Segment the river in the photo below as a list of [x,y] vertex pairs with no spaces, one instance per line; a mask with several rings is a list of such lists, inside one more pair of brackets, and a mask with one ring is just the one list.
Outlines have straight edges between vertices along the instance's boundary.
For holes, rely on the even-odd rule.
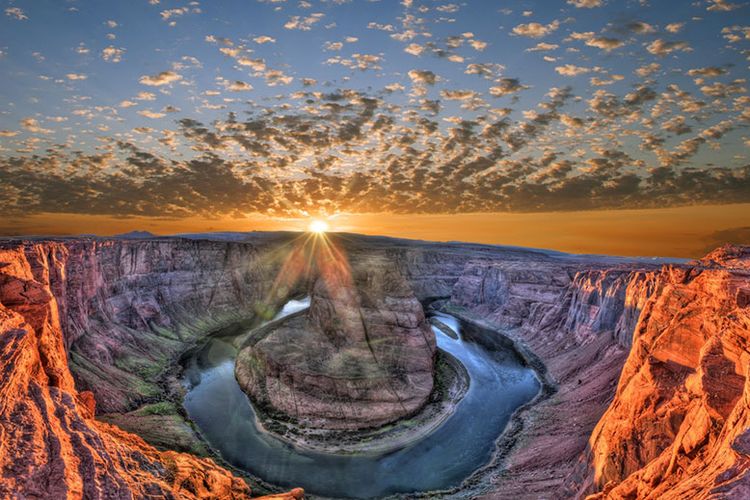
[[[405,448],[380,455],[336,455],[298,450],[259,429],[252,405],[234,378],[234,363],[237,351],[233,344],[234,336],[215,336],[184,360],[183,382],[188,391],[184,400],[184,407],[207,441],[230,463],[268,482],[285,487],[302,487],[309,493],[331,497],[368,498],[400,493],[435,490],[457,486],[475,470],[490,461],[495,443],[515,409],[533,399],[540,387],[532,369],[525,366],[513,350],[493,342],[494,332],[467,324],[447,314],[437,313],[437,317],[459,335],[458,341],[433,327],[439,348],[455,356],[466,368],[470,377],[469,389],[452,414],[441,426],[421,440]],[[294,300],[286,304],[274,320],[309,306],[309,300]]]

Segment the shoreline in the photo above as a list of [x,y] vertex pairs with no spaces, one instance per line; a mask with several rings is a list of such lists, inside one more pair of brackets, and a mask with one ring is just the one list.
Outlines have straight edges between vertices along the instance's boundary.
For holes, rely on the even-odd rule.
[[489,461],[474,471],[457,486],[440,490],[417,492],[405,495],[400,494],[388,496],[386,500],[437,498],[450,498],[473,499],[485,494],[491,485],[487,480],[490,473],[497,472],[502,475],[504,462],[514,451],[519,438],[524,429],[529,410],[546,400],[557,392],[557,384],[549,375],[546,367],[540,358],[518,340],[495,326],[471,314],[463,308],[444,303],[433,308],[434,311],[443,312],[454,316],[460,320],[487,330],[500,337],[532,370],[540,385],[540,389],[533,399],[518,407],[511,415],[507,423],[494,442],[495,448]]
[[[439,350],[438,368],[436,375],[441,382],[434,388],[428,403],[412,416],[403,417],[382,427],[352,431],[346,431],[315,429],[307,429],[297,425],[293,422],[275,419],[253,404],[257,424],[260,430],[300,450],[339,455],[379,455],[399,450],[425,438],[439,427],[449,418],[468,390],[471,381],[465,367],[450,353]],[[283,434],[269,428],[269,424],[282,428],[287,432]]]

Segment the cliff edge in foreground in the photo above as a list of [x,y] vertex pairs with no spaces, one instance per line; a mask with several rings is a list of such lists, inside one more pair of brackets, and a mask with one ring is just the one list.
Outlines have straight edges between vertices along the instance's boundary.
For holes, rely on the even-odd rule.
[[602,491],[591,498],[650,498],[673,499],[707,497],[750,498],[750,332],[750,247],[721,247],[686,269],[666,268],[655,276],[655,292],[645,306],[635,329],[633,345],[625,363],[614,400],[598,424],[590,439],[591,454],[587,457],[588,475],[584,490]]

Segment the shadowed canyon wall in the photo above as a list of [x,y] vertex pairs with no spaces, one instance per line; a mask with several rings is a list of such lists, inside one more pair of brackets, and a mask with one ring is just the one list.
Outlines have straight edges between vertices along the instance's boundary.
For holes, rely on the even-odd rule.
[[[0,497],[49,498],[247,498],[250,492],[245,482],[208,459],[171,451],[159,451],[136,436],[93,418],[97,402],[107,410],[130,407],[159,389],[153,381],[197,336],[251,313],[266,284],[253,265],[258,250],[253,246],[191,241],[150,242],[88,241],[5,244],[0,249],[0,347],[2,358],[0,384],[0,446]],[[279,498],[294,498],[301,494],[297,491]]]

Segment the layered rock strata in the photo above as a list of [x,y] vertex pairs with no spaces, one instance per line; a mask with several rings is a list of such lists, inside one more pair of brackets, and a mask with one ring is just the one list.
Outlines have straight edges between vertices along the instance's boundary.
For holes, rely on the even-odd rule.
[[407,282],[389,260],[378,256],[369,256],[353,262],[344,274],[323,272],[313,285],[309,313],[286,320],[262,339],[244,347],[238,355],[235,372],[240,385],[261,407],[291,418],[307,427],[326,429],[356,429],[376,427],[415,413],[426,403],[432,392],[436,343],[421,306]]
[[[88,318],[71,303],[73,298],[82,296],[87,290],[70,284],[82,279],[81,273],[68,267],[71,248],[63,244],[6,245],[0,252],[0,469],[0,498],[179,498],[184,499],[225,498],[232,499],[249,498],[250,491],[245,482],[211,460],[171,451],[158,451],[138,437],[95,419],[95,394],[86,391],[79,392],[69,368],[69,352],[66,348],[74,339],[66,335],[64,326]],[[303,491],[297,490],[277,497],[285,499],[301,498]],[[69,294],[60,292],[68,286]]]
[[655,292],[645,305],[635,330],[633,344],[622,371],[614,400],[594,430],[589,441],[591,450],[584,460],[588,474],[579,493],[601,492],[591,498],[652,498],[675,499],[701,497],[722,498],[750,498],[750,264],[750,248],[724,247],[686,268],[667,267],[653,277]]

